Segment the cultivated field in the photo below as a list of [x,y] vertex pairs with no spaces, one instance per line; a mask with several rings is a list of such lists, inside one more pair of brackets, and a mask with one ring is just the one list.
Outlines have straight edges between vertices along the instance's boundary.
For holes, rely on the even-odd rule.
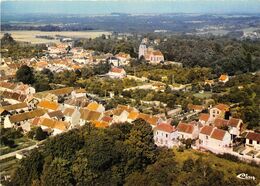
[[[6,31],[6,32],[11,33],[12,36],[15,40],[23,42],[30,42],[34,44],[43,43],[51,43],[49,42],[56,43],[60,41],[56,39],[52,40],[41,38],[36,38],[36,36],[49,36],[54,37],[57,35],[63,36],[71,38],[95,38],[100,36],[103,34],[108,35],[112,34],[110,32],[100,31],[89,31],[71,32],[73,31],[51,32],[33,31]],[[5,32],[2,32],[1,32],[0,36],[2,37]]]

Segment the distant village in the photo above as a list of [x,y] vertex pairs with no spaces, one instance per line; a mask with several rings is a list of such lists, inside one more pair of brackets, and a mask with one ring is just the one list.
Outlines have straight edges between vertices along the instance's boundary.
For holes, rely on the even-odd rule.
[[[12,78],[23,63],[33,68],[37,71],[48,69],[55,73],[67,70],[77,70],[82,68],[86,65],[90,65],[94,66],[103,62],[107,62],[112,65],[108,73],[100,75],[105,78],[122,79],[129,77],[123,67],[129,65],[131,58],[130,54],[120,52],[116,55],[99,53],[93,50],[86,50],[69,43],[62,43],[55,45],[49,45],[45,55],[39,59],[35,58],[29,59],[20,59],[20,63],[13,63],[12,59],[8,58],[1,58],[0,75],[1,79],[0,86],[0,120],[4,128],[20,128],[24,133],[28,133],[33,127],[40,127],[50,135],[54,136],[89,123],[98,128],[107,128],[114,124],[126,122],[131,123],[137,119],[142,119],[151,125],[154,133],[154,141],[157,146],[170,148],[179,147],[191,140],[191,148],[202,151],[210,151],[217,154],[227,153],[236,156],[240,159],[247,162],[254,161],[260,163],[260,134],[250,130],[246,130],[241,119],[233,117],[230,113],[230,106],[222,103],[218,103],[214,105],[200,105],[188,104],[189,114],[198,114],[200,119],[189,122],[185,122],[179,119],[177,126],[172,125],[172,117],[169,117],[164,114],[152,115],[143,113],[136,108],[128,105],[119,105],[115,108],[106,110],[102,102],[92,99],[87,90],[81,88],[71,87],[64,87],[42,92],[36,92],[35,88],[28,84],[8,82],[11,76]],[[167,63],[181,67],[182,63],[166,61],[161,51],[157,50],[153,46],[161,40],[154,40],[153,43],[144,38],[139,47],[139,59],[143,59],[152,65],[154,64]],[[153,89],[161,92],[160,86],[155,82],[151,87],[147,86],[139,86],[140,89]],[[230,77],[226,74],[222,74],[217,81],[223,83],[228,82]],[[171,85],[170,89],[178,91],[188,88],[185,86],[175,87]],[[214,80],[206,80],[205,84],[213,84]],[[239,151],[233,150],[238,146],[242,147]],[[65,101],[60,102],[61,99]]]

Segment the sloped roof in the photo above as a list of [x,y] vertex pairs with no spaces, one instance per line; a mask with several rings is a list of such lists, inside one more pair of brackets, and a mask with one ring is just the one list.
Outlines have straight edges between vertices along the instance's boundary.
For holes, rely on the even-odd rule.
[[194,130],[194,126],[191,124],[183,123],[179,123],[177,127],[177,130],[180,132],[187,133],[191,134]]
[[151,53],[154,55],[159,56],[163,56],[162,52],[158,50],[156,50]]
[[49,117],[54,118],[52,117],[56,117],[60,119],[64,117],[64,114],[60,111],[62,110],[56,110],[58,111],[53,111],[48,113]]
[[124,71],[124,69],[122,68],[112,67],[110,71],[114,73],[123,73]]
[[230,118],[228,122],[228,126],[237,127],[238,127],[239,123],[240,123],[241,119],[234,118]]
[[215,128],[210,137],[215,139],[218,140],[222,141],[226,133],[226,131],[221,129],[217,129]]
[[64,102],[64,104],[73,105],[71,106],[85,107],[89,104],[89,100],[85,97],[79,97],[81,98],[69,99]]
[[41,119],[40,117],[37,117],[33,119],[31,123],[33,126],[38,126],[39,123]]
[[51,128],[60,129],[58,130],[64,131],[68,129],[69,127],[69,123],[68,123],[64,121],[59,121],[47,118],[45,118],[41,120],[40,125],[41,125]]
[[225,126],[227,126],[228,122],[229,121],[221,118],[216,118],[214,122],[214,126],[219,128]]
[[142,113],[140,113],[138,117],[139,118],[143,119],[144,120],[151,125],[156,125],[159,119],[159,118],[154,116]]
[[252,132],[248,132],[245,137],[248,139],[256,141],[260,141],[260,134],[258,133]]
[[134,120],[138,118],[139,114],[139,112],[137,112],[133,111],[129,113],[128,118],[129,119]]
[[12,99],[22,102],[26,99],[26,95],[23,95],[15,92],[3,91],[4,92],[1,91],[2,96],[9,99]]
[[81,88],[74,90],[76,94],[77,93],[87,93],[87,91],[85,89]]
[[91,111],[87,109],[80,109],[81,116],[79,117],[84,120],[89,121],[99,120],[99,119],[101,115],[101,114],[100,112],[92,111]]
[[67,88],[62,88],[48,91],[48,92],[56,95],[56,96],[60,95],[69,94],[75,89],[72,87],[65,87]]
[[109,123],[113,120],[113,118],[108,116],[104,116],[104,118],[103,116],[101,120],[106,122]]
[[66,108],[63,113],[65,116],[72,116],[72,115],[75,111],[75,109],[71,108]]
[[176,128],[173,126],[167,123],[162,123],[158,125],[155,127],[155,130],[158,130],[166,132],[171,133],[176,131]]
[[13,88],[14,90],[17,85],[13,83],[8,82],[0,81],[0,87],[2,87],[13,90]]
[[26,102],[21,102],[23,103],[19,103],[6,106],[2,107],[4,109],[8,111],[10,111],[24,108],[28,107]]
[[128,111],[123,109],[117,108],[119,109],[114,109],[113,111],[113,115],[118,116],[120,116],[123,112],[127,112]]
[[201,113],[199,117],[199,121],[200,120],[207,122],[209,119],[210,115],[205,113]]
[[229,105],[223,104],[218,104],[213,107],[216,108],[222,111],[228,111],[230,107]]
[[34,110],[32,111],[19,114],[10,116],[10,118],[9,118],[12,124],[13,123],[14,123],[26,120],[32,119],[36,117],[39,117],[45,114],[45,111],[42,109],[36,109],[38,110]]
[[97,120],[91,122],[95,127],[100,128],[108,128],[109,127],[109,123],[104,121],[95,121]]
[[130,112],[135,111],[137,111],[137,109],[128,105],[122,105],[118,104],[117,107],[117,109],[121,109],[125,110],[130,113]]
[[47,109],[53,110],[57,110],[59,106],[59,104],[58,103],[45,100],[43,100],[39,102],[37,106],[37,107],[41,107]]
[[226,75],[222,74],[219,78],[220,81],[224,81],[228,79],[228,75]]
[[212,132],[214,128],[215,127],[209,126],[203,126],[200,131],[200,133],[206,135],[210,136],[210,135]]
[[96,111],[99,107],[101,105],[96,102],[92,102],[90,103],[89,103],[87,107],[85,108],[89,110]]

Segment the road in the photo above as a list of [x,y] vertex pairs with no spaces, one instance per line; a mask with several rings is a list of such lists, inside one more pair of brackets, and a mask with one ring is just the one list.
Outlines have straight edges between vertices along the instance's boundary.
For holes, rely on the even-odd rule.
[[7,158],[12,157],[16,155],[16,153],[26,150],[31,150],[37,147],[37,143],[36,145],[33,145],[19,150],[6,154],[5,154],[1,156],[0,157],[0,161]]

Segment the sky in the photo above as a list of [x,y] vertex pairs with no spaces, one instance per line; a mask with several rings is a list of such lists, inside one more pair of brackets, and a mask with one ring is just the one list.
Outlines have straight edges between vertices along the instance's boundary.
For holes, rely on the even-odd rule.
[[173,13],[260,13],[260,0],[79,0],[32,0],[1,0],[1,14],[32,14],[36,13],[53,14],[109,14],[113,12],[128,13],[134,14]]

